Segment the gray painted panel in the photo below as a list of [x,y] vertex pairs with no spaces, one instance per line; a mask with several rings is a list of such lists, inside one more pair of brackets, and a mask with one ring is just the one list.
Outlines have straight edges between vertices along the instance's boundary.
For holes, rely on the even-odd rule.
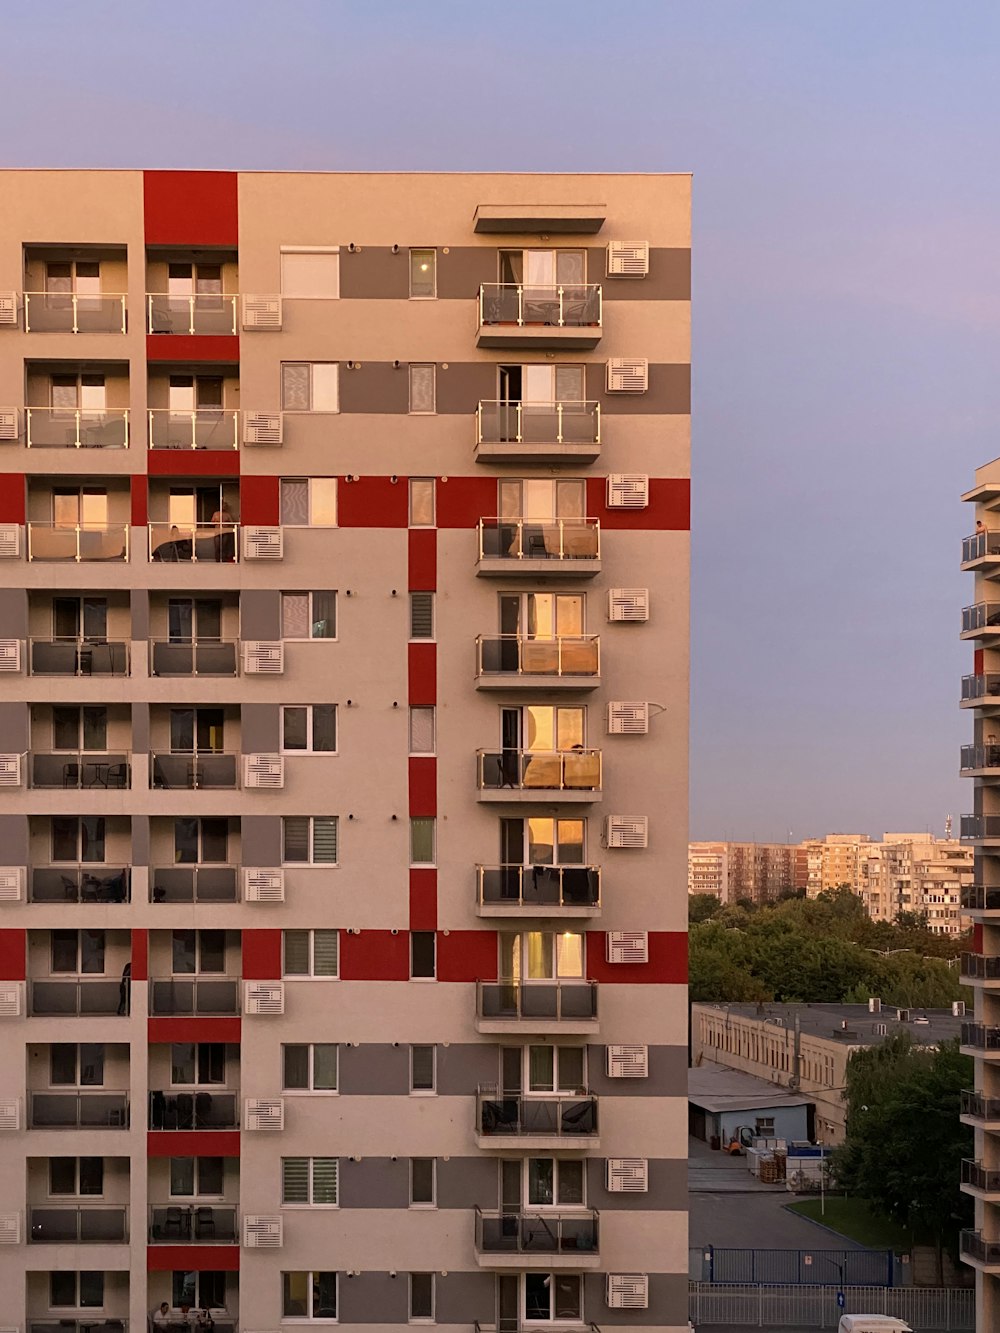
[[360,1163],[347,1158],[341,1158],[339,1190],[340,1205],[345,1208],[372,1208],[407,1209],[409,1204],[409,1158],[402,1155],[394,1161],[386,1157],[364,1157]]
[[0,815],[0,863],[9,866],[26,865],[28,860],[28,818],[22,815]]
[[26,589],[0,588],[0,623],[3,627],[3,636],[23,639],[27,637],[28,629],[28,598]]
[[401,1095],[409,1092],[409,1047],[405,1044],[364,1044],[358,1047],[340,1049],[339,1078],[341,1094],[380,1095]]
[[133,815],[131,822],[131,852],[133,865],[145,866],[150,864],[151,841],[150,834],[150,817],[146,815]]
[[391,362],[365,361],[358,370],[342,369],[339,382],[340,410],[344,413],[385,413],[406,414],[409,409],[409,378],[407,365],[404,361],[397,369]]
[[245,640],[273,641],[281,637],[280,593],[276,590],[264,589],[244,589],[240,596],[240,637]]
[[133,763],[144,762],[144,756],[150,751],[150,707],[148,703],[137,702],[132,704],[131,715],[131,749],[133,753]]
[[[437,1203],[439,1208],[462,1209],[470,1210],[477,1206],[486,1209],[496,1209],[499,1205],[499,1167],[496,1159],[483,1155],[475,1158],[460,1158],[452,1156],[449,1160],[437,1158]],[[469,1211],[470,1238],[474,1218]]]
[[447,371],[439,366],[436,378],[436,409],[439,414],[452,414],[467,415],[470,420],[470,446],[475,437],[473,417],[480,400],[496,400],[498,393],[498,374],[496,364],[487,362],[450,362]]
[[393,1279],[387,1272],[363,1271],[353,1278],[342,1273],[338,1285],[339,1308],[338,1313],[340,1323],[380,1323],[406,1325],[408,1316],[408,1274],[400,1273]]
[[595,1093],[618,1097],[639,1096],[670,1097],[687,1097],[688,1047],[650,1046],[648,1052],[648,1078],[636,1078],[609,1079],[606,1075],[606,1046],[592,1044],[588,1049],[588,1067],[589,1085]]
[[496,1311],[496,1287],[494,1274],[480,1271],[462,1272],[449,1271],[445,1279],[439,1273],[436,1279],[436,1322],[442,1323],[471,1325],[475,1322],[493,1323]]
[[649,274],[641,279],[607,278],[607,253],[605,247],[588,247],[588,281],[602,284],[604,301],[628,300],[675,301],[689,301],[691,297],[691,252],[689,248],[650,247]]
[[279,816],[260,815],[243,815],[241,821],[240,829],[241,837],[241,860],[243,865],[267,867],[280,865],[282,851],[281,828],[281,820]]
[[447,1047],[439,1046],[437,1054],[437,1089],[441,1096],[474,1096],[480,1083],[497,1083],[499,1069],[498,1046],[491,1044],[452,1044]]
[[600,1273],[588,1273],[584,1275],[584,1311],[587,1319],[596,1321],[600,1327],[618,1325],[638,1325],[686,1327],[688,1320],[688,1281],[686,1272],[677,1274],[665,1273],[649,1273],[649,1307],[645,1310],[607,1308],[606,1300],[606,1276]]
[[609,415],[689,414],[691,410],[691,365],[684,363],[654,363],[649,366],[649,387],[645,393],[607,393],[605,389],[606,381],[606,363],[588,362],[586,366],[586,391],[588,399],[600,401],[602,413]]
[[[674,1159],[661,1158],[648,1160],[648,1190],[642,1193],[613,1193],[606,1190],[606,1158],[586,1158],[587,1184],[587,1203],[601,1211],[677,1211],[686,1209],[688,1200],[687,1159],[687,1143],[676,1145],[685,1156]],[[672,1146],[664,1143],[665,1148]]]
[[440,249],[437,256],[437,293],[439,299],[466,299],[471,302],[477,298],[480,284],[498,281],[498,247],[461,247],[451,246],[447,255]]
[[25,703],[9,702],[0,702],[0,751],[11,753],[23,753],[29,749],[29,716],[28,707]]
[[240,721],[241,735],[241,747],[244,754],[253,753],[273,753],[278,751],[280,743],[279,706],[274,704],[257,704],[244,702],[241,707]]
[[362,249],[353,253],[342,245],[340,252],[340,294],[342,299],[409,299],[409,256],[407,247],[403,247],[394,255],[390,247],[362,245]]
[[149,594],[147,589],[132,589],[130,593],[130,636],[132,640],[137,641],[148,640],[150,633]]

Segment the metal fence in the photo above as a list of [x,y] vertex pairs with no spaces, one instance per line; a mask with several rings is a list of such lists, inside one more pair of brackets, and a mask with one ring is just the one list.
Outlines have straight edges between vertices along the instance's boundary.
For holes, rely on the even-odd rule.
[[689,1248],[689,1280],[713,1284],[847,1286],[867,1287],[904,1285],[908,1277],[899,1259],[890,1249],[829,1250],[725,1248],[709,1246]]
[[892,1288],[881,1286],[844,1286],[842,1308],[838,1303],[838,1288],[826,1286],[725,1285],[714,1283],[690,1282],[689,1287],[689,1317],[697,1329],[718,1325],[751,1327],[836,1329],[842,1313],[884,1314],[904,1320],[915,1329],[946,1333],[962,1333],[975,1328],[975,1291],[970,1288]]

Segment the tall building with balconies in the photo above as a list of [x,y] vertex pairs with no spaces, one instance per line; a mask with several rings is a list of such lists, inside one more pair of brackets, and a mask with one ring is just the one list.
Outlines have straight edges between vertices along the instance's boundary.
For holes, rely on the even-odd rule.
[[6,171],[0,255],[0,1255],[4,1329],[143,1331],[151,1310],[180,1325],[187,1305],[212,1309],[217,1333],[303,1323],[449,1324],[495,1330],[686,1327],[686,814],[689,393],[689,179],[685,176],[359,175]]

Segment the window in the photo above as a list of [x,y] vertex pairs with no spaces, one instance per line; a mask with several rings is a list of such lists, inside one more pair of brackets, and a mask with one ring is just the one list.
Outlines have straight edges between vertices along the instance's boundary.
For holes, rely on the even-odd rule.
[[334,362],[286,362],[281,365],[281,405],[283,410],[288,412],[335,413],[339,412],[339,364]]
[[410,863],[433,865],[435,861],[435,844],[436,820],[432,817],[412,817],[410,821]]
[[282,819],[283,839],[282,861],[287,864],[336,864],[338,859],[338,816],[287,816]]
[[563,752],[583,748],[586,742],[586,708],[574,706],[529,705],[522,708],[501,707],[501,739],[504,750],[521,749],[532,752]]
[[54,526],[62,528],[73,528],[80,524],[90,527],[102,527],[108,524],[108,496],[106,491],[93,487],[55,487],[52,494],[52,510]]
[[[586,1088],[586,1049],[581,1047],[542,1045],[530,1045],[523,1050],[526,1066],[524,1073],[524,1085],[529,1093],[578,1092]],[[518,1063],[522,1053],[516,1050],[511,1058]]]
[[338,1202],[338,1159],[331,1157],[293,1157],[282,1159],[282,1205],[336,1206]]
[[89,1086],[104,1086],[104,1073],[105,1049],[103,1044],[91,1043],[72,1044],[68,1043],[53,1043],[50,1047],[50,1085],[82,1087]]
[[410,707],[409,714],[409,749],[411,754],[435,754],[435,710],[433,706]]
[[586,517],[586,483],[581,479],[536,479],[501,479],[498,483],[499,514],[501,518],[547,521],[559,518],[570,519]]
[[416,299],[427,299],[436,297],[436,251],[432,249],[410,249],[410,297]]
[[409,1285],[409,1322],[434,1322],[434,1273],[411,1273]]
[[586,250],[569,248],[551,249],[503,250],[499,252],[499,282],[506,284],[519,284],[549,288],[556,286],[574,286],[586,283]]
[[226,1272],[202,1270],[200,1271],[173,1271],[172,1276],[172,1303],[175,1308],[185,1304],[196,1308],[226,1308]]
[[282,1272],[282,1318],[324,1319],[337,1319],[337,1274],[333,1272],[314,1272]]
[[415,415],[427,415],[436,413],[436,363],[409,363],[408,369],[409,389],[409,413]]
[[280,483],[280,523],[286,526],[307,526],[330,527],[336,526],[337,478],[325,477],[321,478],[281,478]]
[[409,523],[410,527],[433,526],[435,522],[435,482],[433,478],[411,478],[409,482]]
[[584,631],[585,597],[575,593],[502,593],[499,597],[499,632],[529,639],[580,636]]
[[431,1045],[410,1045],[410,1091],[420,1093],[432,1093],[436,1091],[435,1047]]
[[413,931],[410,936],[411,952],[411,978],[418,979],[433,979],[436,975],[436,937],[434,931]]
[[290,753],[331,753],[336,751],[336,705],[285,705],[282,709],[282,751]]
[[325,1044],[288,1044],[283,1046],[283,1089],[290,1091],[304,1091],[333,1092],[337,1090],[338,1078],[338,1045]]
[[434,637],[434,593],[425,591],[410,592],[410,639],[430,639]]
[[103,1195],[103,1157],[51,1157],[49,1161],[49,1197],[69,1196],[74,1197],[98,1197]]
[[525,1195],[530,1206],[576,1206],[584,1204],[584,1170],[582,1160],[558,1159],[549,1157],[527,1158],[525,1170]]
[[185,930],[171,931],[172,957],[171,975],[220,974],[225,973],[225,932],[221,930]]
[[339,934],[338,929],[320,929],[312,930],[291,929],[283,931],[283,976],[289,977],[336,978],[339,974],[338,966]]
[[576,979],[584,976],[584,934],[579,931],[554,931],[500,932],[500,978],[530,981],[570,978]]
[[171,1048],[171,1086],[194,1086],[223,1084],[225,1080],[225,1045],[221,1043],[172,1043]]
[[177,1198],[222,1198],[224,1194],[224,1157],[176,1157],[169,1159],[170,1183],[170,1196]]
[[97,816],[53,816],[51,820],[51,853],[53,862],[100,863],[105,861],[106,831],[105,818]]
[[557,403],[581,404],[586,398],[584,365],[543,363],[504,365],[498,366],[498,400],[505,405],[522,404],[529,407],[548,406]]
[[339,249],[304,249],[290,248],[281,250],[281,295],[288,299],[339,299]]
[[53,974],[66,973],[78,975],[105,973],[105,931],[99,930],[58,929],[50,931],[50,969]]
[[318,639],[331,639],[336,637],[336,591],[319,591],[315,592],[282,592],[282,638],[295,640]]
[[172,643],[190,643],[196,641],[220,641],[222,628],[222,603],[221,599],[183,598],[169,598],[167,606],[168,639]]
[[756,1117],[755,1122],[755,1132],[758,1137],[773,1137],[775,1130],[775,1122],[773,1117]]
[[95,296],[100,294],[100,261],[50,261],[46,263],[45,291],[52,295],[75,293],[79,295]]
[[228,854],[228,819],[216,817],[199,818],[179,818],[174,820],[174,864],[226,863]]
[[53,706],[52,713],[53,750],[58,751],[107,751],[107,708],[102,706]]
[[523,1277],[524,1318],[526,1322],[549,1322],[555,1320],[562,1322],[579,1322],[582,1317],[582,1293],[580,1276],[558,1272],[554,1273],[528,1272]]
[[52,599],[52,626],[53,638],[75,640],[81,637],[101,641],[107,640],[108,616],[108,598],[84,596],[85,597],[59,596]]
[[101,1308],[104,1304],[104,1273],[92,1271],[62,1271],[51,1271],[49,1275],[50,1291],[49,1302],[51,1308],[70,1308],[74,1309],[93,1308]]
[[436,1158],[414,1157],[410,1159],[410,1205],[416,1207],[434,1207],[436,1199]]
[[533,817],[528,819],[504,818],[500,820],[500,852],[501,864],[518,866],[581,865],[585,863],[585,843],[586,821],[581,819],[557,819],[545,817]]
[[50,403],[53,408],[69,411],[82,410],[104,411],[106,407],[106,387],[104,374],[53,374],[50,381]]

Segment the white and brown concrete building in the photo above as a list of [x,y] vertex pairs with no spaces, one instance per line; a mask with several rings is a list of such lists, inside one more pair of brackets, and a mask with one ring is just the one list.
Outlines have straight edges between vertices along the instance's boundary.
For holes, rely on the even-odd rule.
[[0,1326],[28,1333],[87,1326],[140,1333],[159,1304],[213,1307],[218,1333],[309,1323],[644,1329],[686,1328],[686,892],[689,450],[689,177],[3,172],[0,229]]

